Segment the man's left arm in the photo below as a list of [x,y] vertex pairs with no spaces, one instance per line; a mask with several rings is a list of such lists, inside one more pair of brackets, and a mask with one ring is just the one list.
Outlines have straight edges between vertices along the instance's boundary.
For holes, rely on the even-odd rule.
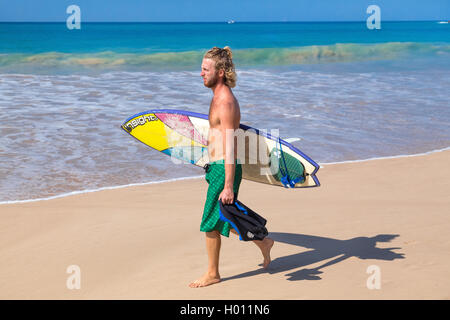
[[225,174],[225,183],[224,188],[222,192],[219,197],[225,204],[229,203],[229,204],[233,203],[234,197],[233,186],[234,182],[235,170],[235,161],[234,130],[235,132],[234,123],[234,104],[228,103],[222,107],[219,115],[220,119],[220,127],[223,145],[224,158]]

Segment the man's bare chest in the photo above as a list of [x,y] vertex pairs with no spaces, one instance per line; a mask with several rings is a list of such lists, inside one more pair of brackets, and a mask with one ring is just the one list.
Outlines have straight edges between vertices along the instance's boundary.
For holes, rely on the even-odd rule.
[[211,102],[209,113],[209,122],[210,128],[218,128],[220,125],[220,118],[218,112],[218,108]]

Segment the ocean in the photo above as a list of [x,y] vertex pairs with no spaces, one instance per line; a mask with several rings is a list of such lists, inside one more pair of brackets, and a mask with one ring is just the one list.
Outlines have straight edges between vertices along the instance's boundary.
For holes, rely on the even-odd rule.
[[266,23],[82,23],[80,30],[68,30],[65,23],[0,23],[0,203],[50,198],[72,193],[201,176],[204,170],[188,164],[175,165],[167,156],[153,150],[134,140],[119,128],[123,121],[135,113],[157,108],[178,109],[207,113],[213,92],[203,86],[200,71],[202,56],[211,46],[232,47],[238,78],[237,85],[233,91],[241,106],[241,122],[260,129],[278,129],[282,138],[300,137],[294,145],[320,164],[417,154],[448,148],[450,144],[450,24],[433,21],[409,22],[382,22],[380,30],[369,30],[365,22]]

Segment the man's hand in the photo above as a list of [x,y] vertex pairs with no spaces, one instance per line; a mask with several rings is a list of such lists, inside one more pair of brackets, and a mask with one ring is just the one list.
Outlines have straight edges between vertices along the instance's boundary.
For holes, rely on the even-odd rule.
[[234,200],[234,195],[233,190],[234,189],[225,187],[219,196],[219,201],[221,200],[223,204],[232,204]]

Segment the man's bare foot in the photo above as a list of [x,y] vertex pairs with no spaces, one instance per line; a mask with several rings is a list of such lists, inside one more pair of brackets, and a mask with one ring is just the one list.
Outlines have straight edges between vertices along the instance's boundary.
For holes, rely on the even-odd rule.
[[263,264],[262,263],[263,268],[267,268],[271,261],[270,252],[272,247],[274,243],[274,240],[270,238],[266,237],[262,242],[261,251],[263,255],[264,259]]
[[208,273],[207,273],[200,278],[194,281],[189,284],[189,287],[194,288],[204,287],[207,286],[217,283],[221,281],[220,276],[221,275],[211,275]]

